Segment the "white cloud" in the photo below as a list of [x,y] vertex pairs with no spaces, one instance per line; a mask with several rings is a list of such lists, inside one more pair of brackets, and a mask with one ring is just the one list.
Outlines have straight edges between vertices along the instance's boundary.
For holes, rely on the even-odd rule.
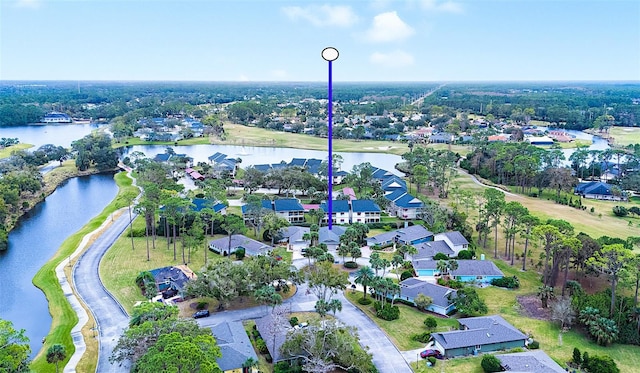
[[17,7],[34,9],[38,9],[41,5],[41,0],[19,0],[15,3]]
[[374,17],[372,26],[366,33],[367,40],[374,42],[388,42],[405,40],[416,32],[410,26],[400,19],[396,11],[392,11],[390,12],[382,13]]
[[293,20],[299,20],[306,21],[317,27],[331,26],[340,27],[348,27],[357,22],[358,18],[357,16],[349,6],[333,6],[324,4],[320,6],[314,5],[303,7],[296,6],[284,7],[281,9],[287,17]]
[[238,78],[239,81],[241,81],[245,82],[250,80],[249,77],[244,74],[240,74],[240,76]]
[[414,64],[414,57],[410,54],[401,50],[397,50],[389,53],[374,52],[369,59],[371,63],[387,67],[404,67],[409,66]]
[[421,5],[423,9],[430,11],[444,12],[451,13],[460,13],[463,11],[463,7],[461,3],[459,3],[452,1],[428,0],[421,0]]

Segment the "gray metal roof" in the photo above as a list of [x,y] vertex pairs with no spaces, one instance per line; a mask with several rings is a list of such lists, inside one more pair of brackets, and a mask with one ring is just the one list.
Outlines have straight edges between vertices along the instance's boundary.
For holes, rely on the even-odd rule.
[[[491,260],[457,260],[459,268],[451,272],[451,276],[504,276],[503,274]],[[431,269],[433,270],[437,269],[437,260],[421,259],[413,260],[413,265],[416,270],[424,269],[427,270]]]
[[451,232],[447,232],[441,233],[441,234],[447,237],[453,244],[454,245],[458,246],[459,245],[468,245],[469,243],[467,239],[458,231],[449,231]]
[[286,340],[287,333],[290,328],[289,323],[283,324],[274,327],[274,320],[270,313],[268,314],[260,319],[255,319],[256,327],[266,344],[268,350],[272,358],[274,363],[284,360],[288,360],[292,356],[285,356],[280,353],[280,349]]
[[428,242],[422,243],[416,246],[418,253],[412,256],[413,259],[430,259],[434,257],[438,253],[442,253],[446,255],[451,255],[456,254],[448,245],[445,241],[432,241]]
[[209,247],[213,249],[214,248],[221,252],[223,251],[232,252],[237,248],[241,247],[245,249],[245,254],[253,256],[263,254],[273,249],[272,247],[261,242],[252,239],[243,235],[237,234],[231,236],[231,245],[229,245],[229,237],[223,237],[209,242]]
[[502,366],[508,371],[514,373],[559,373],[567,371],[554,361],[542,350],[533,350],[523,352],[498,355],[494,355],[500,360]]
[[[508,323],[497,314],[492,316],[481,317],[472,319],[485,319],[483,320],[474,320],[474,323],[483,327],[447,332],[432,333],[432,338],[440,344],[445,350],[450,349],[507,342],[518,341],[522,341],[522,347],[527,336]],[[460,324],[464,325],[465,319],[459,319]]]
[[241,369],[243,364],[248,358],[259,360],[247,335],[241,322],[235,321],[233,322],[225,322],[211,327],[212,332],[221,350],[222,356],[216,360],[222,371],[226,371],[236,369]]
[[400,283],[400,297],[403,298],[407,297],[415,299],[418,294],[423,294],[432,298],[434,303],[432,304],[446,308],[451,304],[448,297],[451,293],[453,298],[457,292],[453,289],[439,285],[434,284],[414,278],[408,278]]
[[424,226],[420,225],[414,225],[396,230],[396,236],[399,242],[408,243],[412,242],[432,236],[433,236],[433,233],[427,230]]

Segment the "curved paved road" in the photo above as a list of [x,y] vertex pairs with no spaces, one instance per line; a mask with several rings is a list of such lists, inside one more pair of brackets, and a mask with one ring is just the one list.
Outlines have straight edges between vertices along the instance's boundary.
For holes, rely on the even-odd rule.
[[103,373],[129,371],[128,367],[123,367],[111,364],[108,359],[111,353],[124,329],[128,326],[129,316],[117,301],[104,287],[99,276],[99,263],[103,256],[129,224],[129,214],[122,214],[112,223],[105,230],[81,256],[74,267],[73,274],[73,280],[77,292],[82,300],[91,311],[97,323],[99,343],[99,352],[97,368],[97,372]]

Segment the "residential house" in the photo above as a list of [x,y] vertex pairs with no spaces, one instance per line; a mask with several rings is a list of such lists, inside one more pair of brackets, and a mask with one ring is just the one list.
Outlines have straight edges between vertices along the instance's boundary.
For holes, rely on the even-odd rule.
[[531,145],[553,145],[553,139],[550,138],[545,136],[539,137],[532,136],[527,138],[527,139]]
[[382,233],[372,237],[367,237],[367,246],[373,246],[378,245],[383,246],[388,245],[393,243],[413,245],[433,240],[433,233],[429,231],[422,225],[412,225],[414,226],[409,226],[392,231]]
[[407,186],[405,181],[401,178],[395,175],[391,175],[393,176],[388,177],[383,181],[381,186],[384,192],[392,192],[396,190],[402,190],[406,191],[407,190]]
[[273,247],[266,245],[261,242],[252,239],[243,235],[237,234],[231,236],[231,240],[227,237],[223,237],[209,242],[209,249],[224,256],[231,255],[237,250],[241,248],[245,249],[246,255],[255,256],[265,254],[273,249]]
[[277,199],[272,202],[272,207],[276,214],[277,215],[287,220],[290,224],[301,223],[305,221],[304,214],[304,208],[297,199],[290,198],[292,199]]
[[[484,260],[457,260],[458,268],[450,272],[451,277],[462,282],[473,282],[483,284],[489,284],[493,278],[501,278],[505,276],[492,261]],[[415,270],[419,277],[425,277],[432,278],[442,275],[437,268],[438,261],[427,259],[413,259],[412,262]]]
[[416,260],[423,259],[432,259],[435,255],[439,253],[452,257],[456,256],[456,254],[445,241],[441,240],[433,240],[435,241],[421,243],[415,246],[417,250],[417,254],[412,255],[412,259]]
[[352,201],[357,199],[355,192],[352,188],[348,187],[346,187],[342,189],[342,194],[349,197],[350,198],[348,199]]
[[293,359],[293,356],[283,355],[280,350],[286,339],[287,334],[291,327],[287,318],[278,324],[270,313],[265,316],[254,320],[257,329],[265,343],[274,364],[281,361],[285,361]]
[[388,178],[396,175],[391,172],[383,169],[381,169],[376,167],[372,167],[372,178],[376,180],[381,184]]
[[359,200],[355,199],[350,201],[351,209],[351,216],[350,223],[376,223],[381,221],[381,209],[374,201],[370,200]]
[[217,152],[212,155],[208,157],[208,159],[212,165],[213,170],[219,174],[228,173],[232,176],[234,176],[239,166],[238,160],[231,158],[227,158],[228,155]]
[[[273,211],[280,217],[286,219],[291,224],[304,222],[304,214],[305,210],[304,208],[297,199],[289,198],[291,199],[263,200],[261,202],[263,209]],[[250,221],[248,205],[243,205],[241,208],[242,215],[245,222]]]
[[450,232],[439,233],[434,236],[434,241],[444,241],[454,253],[453,256],[457,256],[461,250],[467,250],[469,246],[469,242],[467,240],[460,232],[456,231],[448,231]]
[[432,143],[442,143],[449,144],[453,142],[454,140],[454,135],[453,135],[449,133],[439,133],[435,134],[432,134],[429,138],[429,142]]
[[481,352],[490,352],[525,347],[527,336],[498,315],[487,316],[459,319],[460,326],[460,330],[445,332],[438,332],[432,333],[430,343],[446,357],[450,358],[467,355],[475,355]]
[[388,213],[404,220],[416,219],[418,217],[420,210],[424,207],[424,203],[422,201],[403,190],[399,189],[392,192],[387,192],[384,197],[389,201],[387,208]]
[[613,189],[615,186],[607,183],[596,181],[587,182],[580,183],[575,187],[574,193],[581,196],[585,198],[605,200],[622,201],[626,201],[627,199],[626,195],[622,192],[618,193],[614,193]]
[[215,338],[222,356],[216,359],[218,365],[223,373],[243,373],[247,372],[254,373],[258,371],[255,367],[248,371],[242,366],[248,359],[252,359],[258,362],[258,358],[245,330],[240,321],[229,321],[211,327],[212,333]]
[[185,285],[192,279],[196,279],[198,277],[185,265],[179,265],[177,266],[170,266],[153,269],[149,271],[154,277],[158,292],[162,294],[163,298],[169,298],[178,295],[182,296],[182,292]]
[[319,243],[326,245],[328,250],[333,251],[337,250],[340,243],[340,237],[346,232],[346,227],[334,225],[330,231],[327,227],[320,227],[318,232],[319,236]]
[[515,373],[538,373],[542,372],[547,373],[566,373],[567,370],[563,368],[546,354],[544,351],[538,349],[536,350],[530,350],[522,352],[503,354],[495,354],[496,358],[500,361],[502,367],[505,371]]
[[406,279],[400,283],[400,292],[399,299],[413,303],[415,306],[415,299],[419,294],[423,294],[429,297],[433,300],[431,305],[424,309],[441,315],[447,315],[451,313],[455,310],[455,306],[451,300],[456,297],[457,292],[456,290],[443,286],[423,281],[417,278],[412,277]]
[[497,135],[491,135],[487,137],[487,141],[490,142],[506,142],[510,141],[511,137],[511,135],[504,134],[501,134]]
[[226,212],[227,206],[219,201],[214,201],[202,198],[195,198],[191,200],[192,205],[191,209],[196,212],[200,212],[202,210],[206,208],[210,208],[215,212],[226,216]]
[[305,248],[309,247],[311,241],[303,239],[303,236],[308,233],[310,233],[310,229],[307,227],[293,226],[289,226],[281,229],[278,235],[278,242],[287,244],[287,249],[290,251],[300,251]]

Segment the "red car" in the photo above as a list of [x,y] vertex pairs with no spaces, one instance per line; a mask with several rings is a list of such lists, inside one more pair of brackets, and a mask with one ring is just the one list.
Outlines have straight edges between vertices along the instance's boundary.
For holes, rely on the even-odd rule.
[[444,357],[439,350],[438,350],[429,349],[425,350],[420,353],[420,357],[423,358],[434,357],[438,359],[444,359]]

